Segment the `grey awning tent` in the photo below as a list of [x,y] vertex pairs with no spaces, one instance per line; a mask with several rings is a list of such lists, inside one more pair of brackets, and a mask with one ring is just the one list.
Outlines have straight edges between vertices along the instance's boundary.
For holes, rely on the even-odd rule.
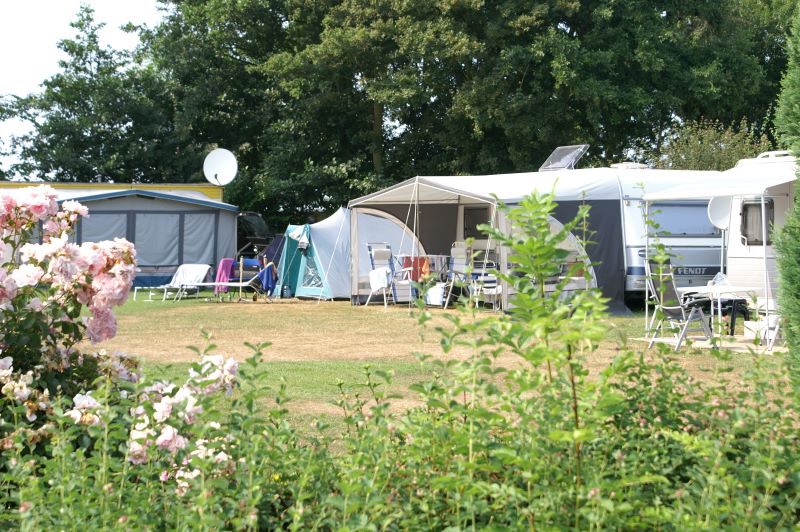
[[186,263],[205,263],[215,268],[221,258],[235,256],[237,207],[220,201],[216,201],[196,193],[181,193],[131,189],[124,190],[92,189],[57,189],[58,201],[77,200],[89,209],[89,217],[81,220],[74,237],[78,243],[123,238],[133,242],[136,248],[138,270],[133,286],[154,286],[168,281],[179,265]]
[[621,191],[616,170],[608,168],[597,169],[468,176],[418,176],[372,194],[352,200],[348,206],[355,211],[366,208],[384,212],[404,222],[417,235],[428,254],[449,254],[452,242],[457,238],[459,206],[486,205],[491,208],[494,220],[498,215],[496,208],[499,201],[513,207],[535,190],[541,193],[554,192],[558,206],[554,215],[557,221],[565,223],[573,219],[582,203],[591,205],[589,229],[592,233],[592,242],[587,247],[588,256],[594,264],[598,283],[605,296],[609,298],[612,311],[624,312],[624,256],[620,203]]

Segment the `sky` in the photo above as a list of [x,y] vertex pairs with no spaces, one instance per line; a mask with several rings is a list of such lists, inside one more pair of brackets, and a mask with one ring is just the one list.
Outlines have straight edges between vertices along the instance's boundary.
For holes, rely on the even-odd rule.
[[[74,37],[76,31],[68,25],[75,19],[81,4],[87,4],[95,10],[95,21],[107,24],[100,33],[101,43],[117,49],[131,49],[138,43],[138,37],[122,32],[119,27],[127,23],[155,25],[163,15],[158,11],[156,0],[0,0],[1,15],[0,20],[0,96],[13,95],[22,96],[39,91],[41,82],[59,71],[58,61],[66,56],[57,47],[57,42],[62,39]],[[0,122],[0,139],[6,147],[10,135],[25,132],[24,125],[15,121]],[[0,159],[0,165],[6,169],[10,159]]]

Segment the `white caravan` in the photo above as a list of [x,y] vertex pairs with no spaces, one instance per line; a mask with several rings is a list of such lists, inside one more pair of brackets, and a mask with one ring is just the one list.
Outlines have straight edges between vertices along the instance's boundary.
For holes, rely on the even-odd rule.
[[[775,291],[778,279],[776,263],[776,254],[772,244],[771,229],[783,227],[787,215],[794,202],[796,171],[796,160],[786,152],[767,152],[756,158],[740,160],[734,168],[723,173],[733,179],[744,178],[745,182],[765,183],[759,192],[733,196],[731,207],[729,237],[727,241],[727,275],[732,284],[748,286],[759,286],[763,283],[765,258],[766,259],[767,293],[758,293],[769,298],[776,297]],[[767,244],[765,248],[762,233],[762,192],[764,197],[765,215],[767,231]]]
[[[642,197],[644,192],[657,191],[676,186],[690,188],[694,185],[722,181],[721,173],[713,171],[688,171],[644,169],[620,166],[611,168],[565,169],[523,173],[477,176],[419,176],[350,202],[349,207],[356,209],[367,207],[405,221],[430,254],[448,254],[452,242],[480,236],[475,229],[476,225],[495,221],[495,210],[498,200],[510,205],[518,204],[523,197],[534,191],[542,193],[553,192],[558,205],[552,216],[561,223],[571,221],[581,204],[590,204],[589,229],[592,233],[586,251],[596,265],[597,282],[613,308],[621,309],[625,295],[644,296],[644,259],[647,236]],[[720,236],[706,216],[707,198],[696,200],[666,201],[658,204],[655,219],[661,226],[663,241],[675,255],[679,283],[684,285],[705,284],[720,269]],[[352,296],[360,295],[354,280]]]
[[727,257],[725,270],[731,285],[759,287],[755,292],[759,297],[775,298],[778,278],[775,252],[772,242],[771,232],[785,223],[786,217],[794,202],[797,161],[786,152],[766,152],[753,159],[741,159],[734,168],[721,173],[723,180],[718,183],[709,183],[688,188],[676,187],[645,195],[648,202],[668,201],[677,198],[683,200],[713,197],[728,200],[729,220],[720,220],[722,226],[728,225],[726,244]]
[[620,187],[623,233],[625,245],[625,292],[628,297],[643,297],[645,288],[645,261],[648,229],[651,237],[657,236],[672,257],[677,286],[690,286],[705,285],[721,268],[721,245],[720,232],[709,220],[707,214],[708,197],[699,199],[672,199],[652,202],[649,209],[650,227],[645,220],[645,204],[642,198],[645,193],[657,192],[672,187],[691,188],[699,184],[720,182],[722,173],[714,171],[646,170],[630,171],[617,173]]

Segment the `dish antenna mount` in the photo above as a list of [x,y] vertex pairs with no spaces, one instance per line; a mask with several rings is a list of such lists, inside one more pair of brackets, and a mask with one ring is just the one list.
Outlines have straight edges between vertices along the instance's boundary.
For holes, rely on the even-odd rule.
[[726,230],[729,228],[732,199],[728,196],[718,196],[716,197],[712,197],[708,204],[708,217],[710,222],[716,227],[722,230]]
[[236,175],[238,170],[238,165],[234,154],[227,149],[217,148],[210,152],[206,157],[203,164],[203,173],[208,182],[214,185],[221,186],[225,186],[232,182]]
[[732,203],[732,198],[729,196],[715,196],[710,199],[707,209],[708,217],[711,223],[717,228],[721,230],[720,263],[720,272],[725,273],[725,241],[726,243],[725,233],[729,228]]

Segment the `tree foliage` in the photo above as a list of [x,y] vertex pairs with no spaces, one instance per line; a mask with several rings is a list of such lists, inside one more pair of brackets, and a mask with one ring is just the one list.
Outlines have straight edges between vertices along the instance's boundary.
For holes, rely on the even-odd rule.
[[[28,117],[41,125],[21,144],[29,171],[69,179],[120,178],[110,172],[118,167],[140,180],[200,179],[198,153],[219,145],[235,151],[240,163],[240,176],[226,191],[226,199],[247,209],[265,211],[276,225],[337,207],[353,197],[413,175],[485,173],[528,171],[537,168],[556,145],[584,142],[593,145],[588,160],[601,164],[635,155],[659,154],[677,124],[706,119],[730,128],[746,118],[758,136],[769,130],[768,110],[774,100],[785,61],[784,32],[795,2],[784,0],[659,1],[480,0],[238,0],[160,0],[167,16],[156,28],[145,29],[139,62],[100,47],[84,12],[77,42],[105,67],[97,73],[81,71],[83,57],[75,52],[61,74],[48,81],[44,93],[25,99]],[[153,162],[140,172],[129,170],[133,160]],[[88,94],[93,105],[81,108],[77,93]],[[97,162],[84,169],[84,158]]]
[[[780,280],[780,291],[781,313],[785,322],[784,331],[789,347],[789,371],[796,389],[800,389],[800,265],[797,260],[800,255],[800,212],[796,195],[794,207],[787,216],[776,240],[778,255],[777,261]],[[793,21],[793,29],[789,44],[789,62],[787,71],[784,77],[776,115],[777,128],[782,141],[787,145],[796,157],[800,157],[800,12]]]
[[656,163],[656,167],[674,169],[715,170],[720,171],[730,169],[741,159],[754,157],[760,153],[771,150],[773,146],[765,133],[758,134],[745,118],[735,127],[726,127],[719,121],[702,120],[688,123],[676,129],[661,153],[660,159]]

